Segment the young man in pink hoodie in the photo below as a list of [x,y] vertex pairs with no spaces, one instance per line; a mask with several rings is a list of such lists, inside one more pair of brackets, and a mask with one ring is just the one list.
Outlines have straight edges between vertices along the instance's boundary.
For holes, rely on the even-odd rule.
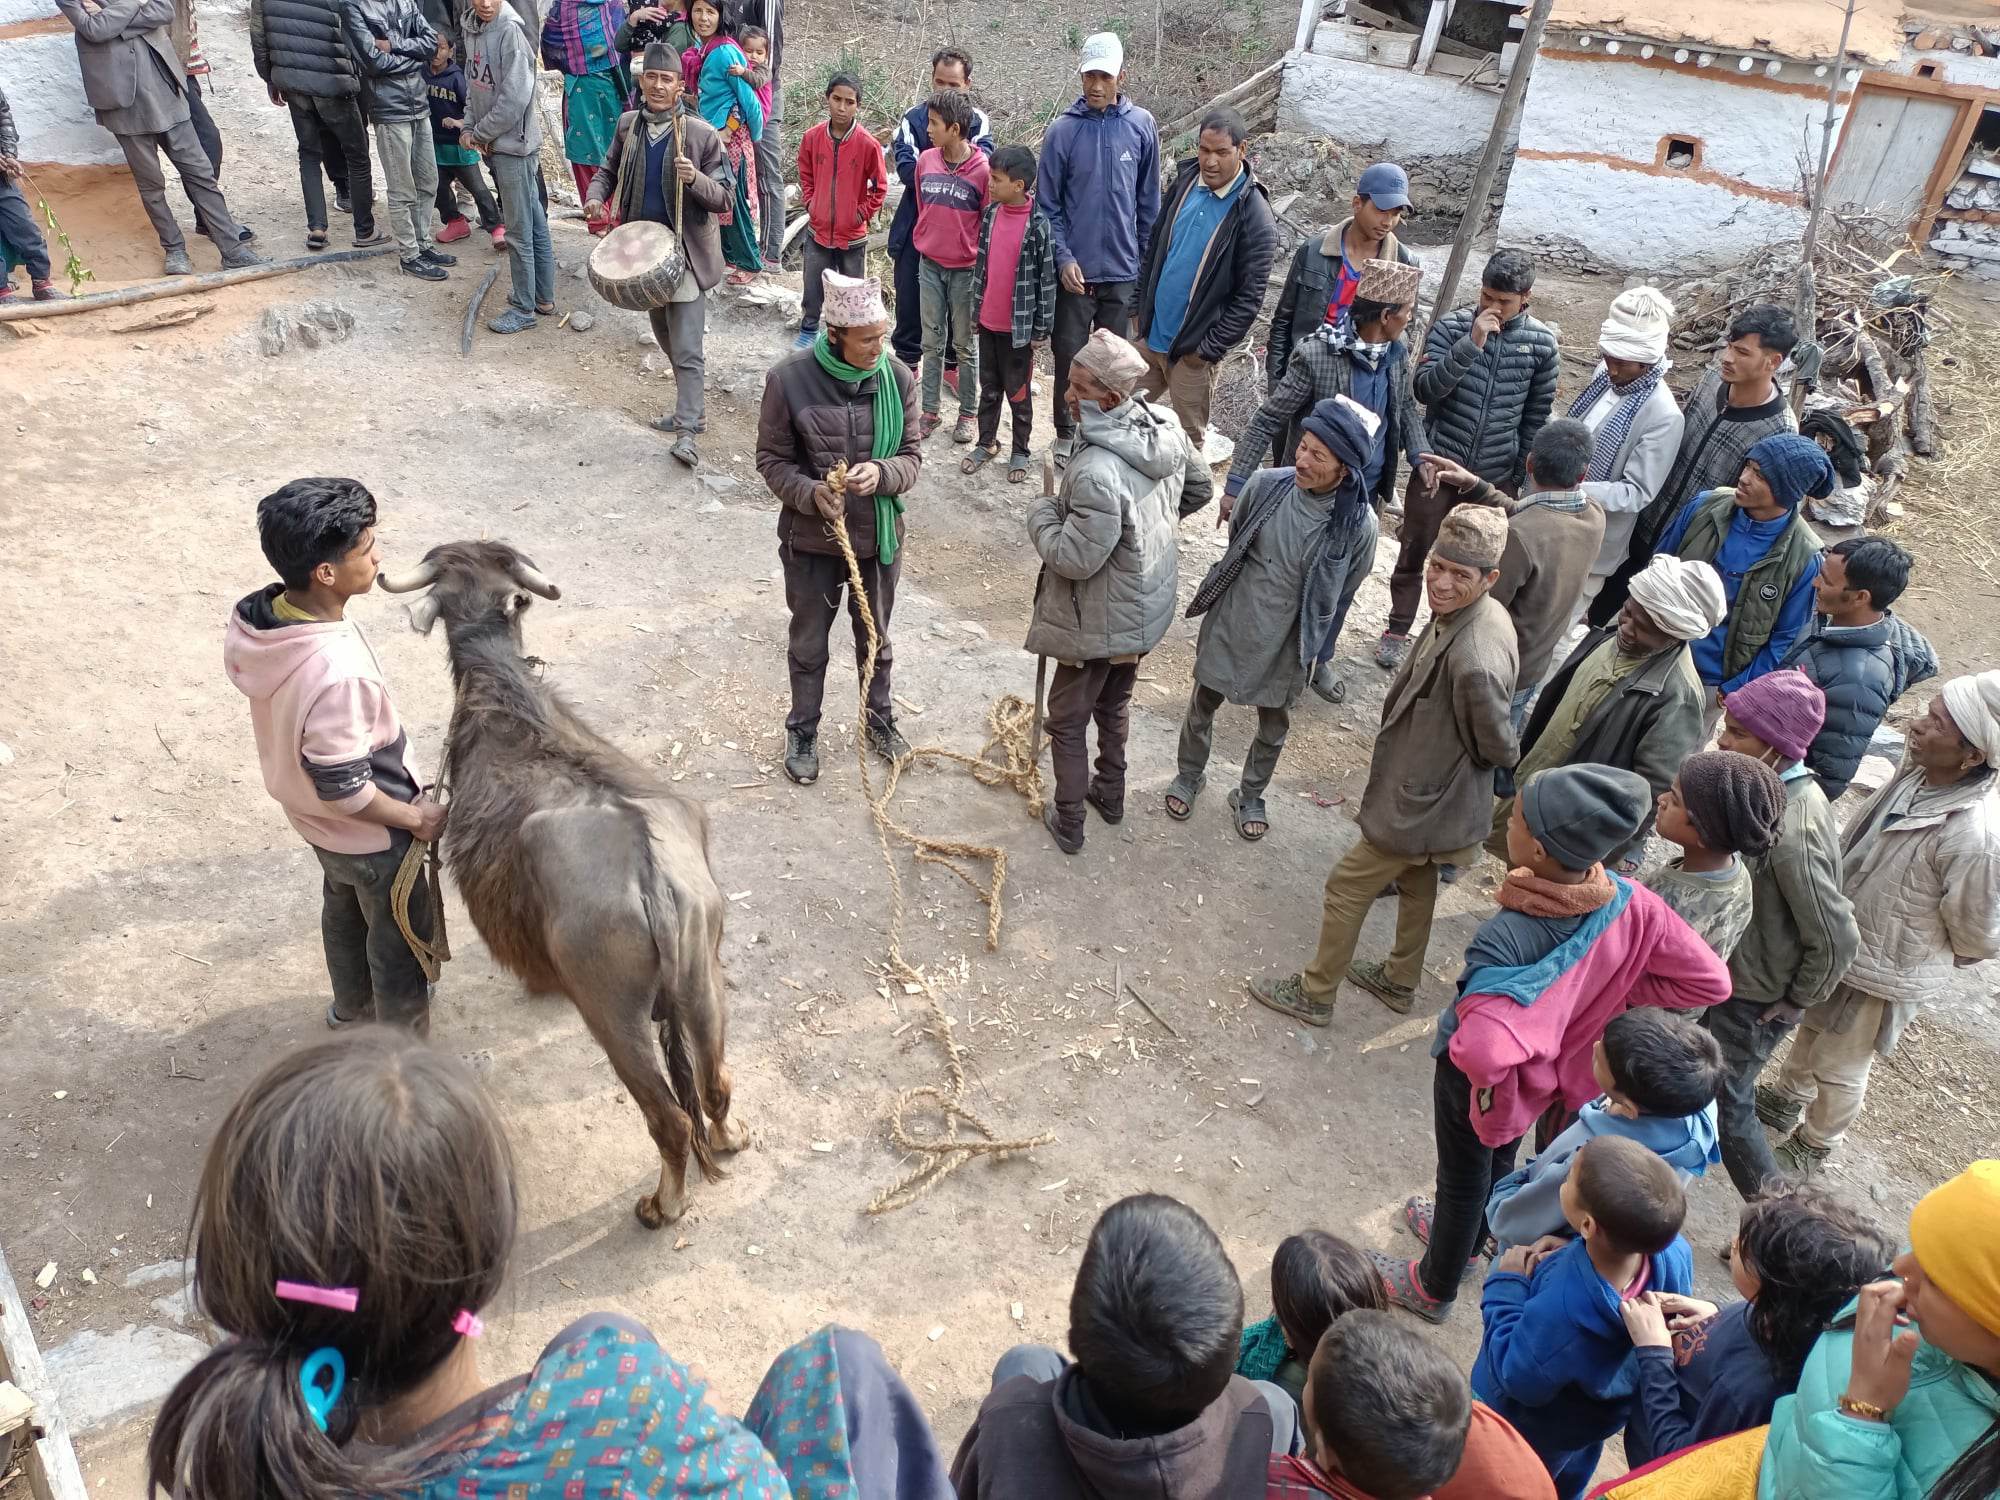
[[[333,998],[326,1015],[329,1027],[377,1019],[428,1034],[430,986],[392,912],[391,887],[412,838],[434,841],[445,826],[445,807],[423,797],[379,663],[357,624],[345,617],[346,601],[373,588],[379,566],[375,499],[352,479],[312,478],[291,481],[258,503],[261,549],[281,579],[240,599],[228,621],[223,655],[230,680],[249,700],[264,784],[317,856],[323,871],[322,935]],[[430,938],[430,901],[421,877],[409,903],[410,922],[420,938]]]
[[1603,860],[1635,837],[1653,803],[1650,785],[1632,771],[1584,762],[1542,771],[1525,783],[1508,824],[1509,873],[1496,895],[1501,909],[1483,923],[1468,946],[1457,999],[1439,1016],[1435,1042],[1434,1128],[1438,1155],[1436,1199],[1413,1197],[1405,1205],[1405,1222],[1428,1247],[1421,1261],[1372,1252],[1390,1300],[1435,1324],[1445,1319],[1476,1250],[1486,1237],[1485,1207],[1494,1184],[1513,1170],[1518,1145],[1538,1119],[1558,1101],[1570,1116],[1601,1094],[1592,1064],[1595,1045],[1611,1019],[1638,1005],[1690,1010],[1718,1004],[1730,995],[1729,970],[1700,937],[1652,891],[1604,870]]

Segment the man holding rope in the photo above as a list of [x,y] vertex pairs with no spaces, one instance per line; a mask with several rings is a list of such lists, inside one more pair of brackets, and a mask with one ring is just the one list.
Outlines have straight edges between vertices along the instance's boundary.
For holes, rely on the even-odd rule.
[[792,707],[787,717],[786,774],[799,786],[815,782],[819,772],[817,736],[832,627],[846,589],[859,671],[867,661],[867,633],[838,540],[828,522],[843,515],[881,645],[869,687],[866,735],[870,747],[891,763],[911,751],[892,715],[890,625],[904,537],[903,499],[920,477],[915,380],[909,368],[884,347],[890,324],[878,282],[826,270],[821,327],[812,347],[789,354],[768,371],[758,421],[757,468],[781,506],[778,530],[790,625],[788,661]]
[[[435,841],[446,823],[446,808],[424,797],[379,662],[345,604],[373,587],[380,566],[374,497],[352,478],[310,478],[291,481],[258,503],[261,548],[280,578],[239,600],[228,621],[223,656],[231,682],[249,699],[264,784],[317,855],[323,872],[322,934],[333,999],[325,1015],[330,1028],[371,1020],[404,1025],[427,1037],[431,986],[393,910],[392,890],[413,839]],[[407,917],[418,941],[431,942],[434,901],[421,868]]]

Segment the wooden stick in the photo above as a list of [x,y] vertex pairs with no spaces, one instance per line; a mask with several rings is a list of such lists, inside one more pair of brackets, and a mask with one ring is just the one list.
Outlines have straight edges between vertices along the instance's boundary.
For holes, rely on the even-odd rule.
[[66,1421],[40,1355],[26,1305],[7,1266],[4,1254],[0,1254],[0,1378],[9,1379],[37,1404],[42,1437],[27,1448],[25,1464],[29,1490],[37,1500],[89,1500]]
[[172,278],[55,302],[27,302],[19,306],[0,308],[0,322],[67,316],[101,309],[208,291],[291,273],[320,265],[355,261],[388,253],[395,245],[325,252],[266,264]]
[[1124,987],[1149,1015],[1171,1035],[1179,1039],[1181,1035],[1174,1026],[1155,1010],[1145,998],[1127,981]]
[[461,356],[469,356],[473,342],[477,319],[485,297],[497,279],[501,267],[497,263],[491,266],[468,307],[462,328],[461,343]]

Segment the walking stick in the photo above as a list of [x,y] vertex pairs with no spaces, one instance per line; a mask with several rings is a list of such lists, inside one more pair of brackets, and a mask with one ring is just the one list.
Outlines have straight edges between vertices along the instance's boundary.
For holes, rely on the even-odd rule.
[[[1038,655],[1030,747],[1030,766],[1038,764],[1044,716],[1045,691],[1048,661],[1047,655]],[[1055,492],[1055,474],[1051,458],[1045,453],[1042,466],[1044,497],[1054,496]]]

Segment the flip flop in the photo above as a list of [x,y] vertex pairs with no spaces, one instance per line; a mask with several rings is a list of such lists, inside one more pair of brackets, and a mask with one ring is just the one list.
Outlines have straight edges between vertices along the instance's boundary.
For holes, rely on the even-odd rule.
[[[1254,842],[1263,839],[1269,832],[1269,823],[1263,798],[1244,798],[1239,789],[1232,789],[1228,795],[1228,804],[1233,811],[1236,830],[1244,840]],[[1248,830],[1250,824],[1262,824],[1262,830],[1254,833]]]
[[1016,454],[1010,457],[1007,477],[1009,482],[1017,484],[1025,482],[1028,477],[1030,469],[1029,455],[1023,454]]
[[[1177,821],[1186,822],[1191,816],[1194,803],[1202,788],[1202,781],[1198,780],[1191,785],[1178,775],[1164,792],[1164,807],[1169,816]],[[1181,803],[1181,810],[1176,812],[1175,802]]]
[[961,460],[961,472],[968,475],[975,473],[997,457],[997,447],[991,449],[981,446],[976,446]]

